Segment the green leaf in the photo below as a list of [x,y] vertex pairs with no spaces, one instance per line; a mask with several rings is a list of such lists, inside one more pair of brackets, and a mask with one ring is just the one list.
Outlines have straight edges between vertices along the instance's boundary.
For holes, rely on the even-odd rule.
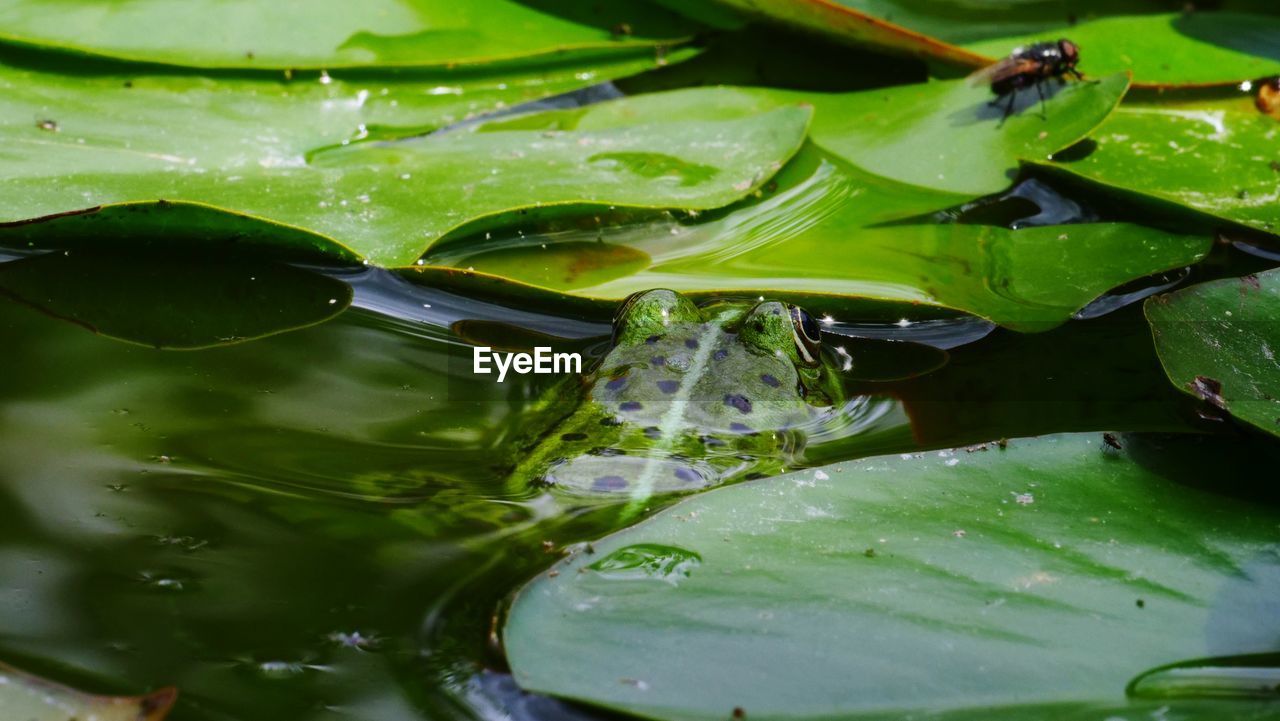
[[[1239,488],[1250,478],[1247,449],[1236,443],[1120,438],[1117,451],[1098,434],[1053,436],[961,450],[880,457],[781,476],[694,496],[561,562],[520,591],[504,627],[505,649],[516,679],[524,688],[657,719],[726,719],[736,707],[749,718],[818,719],[943,714],[945,718],[1058,718],[1093,707],[1124,707],[1125,682],[1150,667],[1196,657],[1271,651],[1280,620],[1256,609],[1272,607],[1280,574],[1277,511],[1195,486],[1212,476],[1216,489]],[[1031,704],[1060,704],[1058,713],[1035,712]],[[1242,463],[1222,466],[1228,452]]]
[[26,673],[6,664],[0,663],[0,718],[28,721],[65,721],[69,718],[96,721],[160,721],[166,717],[176,698],[177,690],[170,688],[135,697],[119,697],[91,695]]
[[69,251],[47,254],[0,264],[0,293],[49,314],[106,336],[156,348],[194,349],[231,344],[314,325],[336,316],[350,304],[353,290],[344,282],[276,262],[183,256],[151,256],[142,260],[107,251]]
[[655,218],[626,225],[499,237],[489,241],[469,236],[441,244],[426,257],[427,264],[474,271],[417,268],[404,271],[409,278],[436,285],[442,272],[505,279],[598,302],[614,303],[639,290],[662,286],[693,294],[746,293],[794,300],[823,313],[840,297],[862,299],[890,306],[895,313],[918,318],[922,308],[951,309],[977,315],[1018,330],[1043,330],[1061,323],[1102,293],[1137,278],[1199,261],[1211,247],[1209,237],[1179,236],[1136,225],[1101,223],[1009,230],[999,227],[914,221],[884,222],[885,217],[917,214],[938,206],[941,196],[876,178],[809,147],[777,178],[777,190],[731,211],[695,221]]
[[245,68],[270,69],[450,66],[529,58],[560,59],[568,52],[603,54],[653,52],[653,46],[680,42],[698,31],[698,25],[642,0],[612,0],[606,4],[580,0],[535,1],[499,0],[365,0],[356,4],[342,0],[293,0],[265,3],[249,0],[59,0],[55,6],[41,0],[4,0],[0,5],[0,41],[132,61],[211,68]]
[[[360,257],[382,265],[408,265],[450,229],[492,214],[536,205],[583,204],[710,209],[733,203],[764,183],[801,146],[811,113],[794,105],[758,112],[743,110],[732,89],[691,90],[593,106],[583,113],[584,131],[454,132],[382,142],[356,142],[365,132],[399,137],[416,125],[448,122],[447,108],[464,113],[454,98],[438,106],[413,83],[371,85],[229,81],[173,76],[76,78],[9,68],[0,70],[0,106],[9,117],[47,118],[0,127],[5,176],[0,181],[4,244],[50,248],[81,232],[81,243],[102,243],[93,226],[100,207],[118,224],[122,204],[142,203],[143,212],[159,214],[176,204],[195,204],[277,225],[291,249],[319,248],[338,258]],[[44,237],[29,221],[74,212]],[[235,219],[212,220],[206,212],[198,230],[208,235]],[[389,99],[380,89],[392,87],[399,93]],[[686,118],[683,108],[701,108]],[[298,232],[315,235],[308,244]],[[148,222],[163,226],[170,217]],[[598,112],[609,121],[591,121]]]
[[1223,9],[1258,12],[1168,12],[1183,9],[1179,3],[1156,0],[1087,0],[1066,5],[1056,0],[1013,0],[1006,2],[965,3],[943,0],[925,3],[902,0],[716,0],[719,4],[748,14],[821,34],[848,43],[975,68],[1007,56],[1016,46],[1067,37],[1082,47],[1082,69],[1094,77],[1131,70],[1136,87],[1160,87],[1232,84],[1280,72],[1280,17],[1265,12],[1275,9],[1266,3],[1233,2]]
[[1120,107],[1084,144],[1054,157],[1054,163],[1040,167],[1087,179],[1115,193],[1133,192],[1273,233],[1280,224],[1280,199],[1275,188],[1280,180],[1280,152],[1276,145],[1277,121],[1257,111],[1246,97],[1233,100]]
[[959,80],[828,95],[779,91],[757,91],[777,102],[810,102],[816,110],[811,136],[817,145],[872,173],[906,184],[943,192],[972,196],[996,193],[1008,187],[1016,173],[1019,159],[1044,159],[1086,137],[1111,114],[1127,90],[1128,77],[1118,73],[1096,82],[1074,82],[1061,86],[1052,83],[1045,88],[1048,98],[1042,108],[1036,91],[1020,92],[1009,116],[1004,118],[1004,101],[994,97],[988,87]]
[[1280,437],[1280,269],[1253,275],[1207,282],[1147,300],[1144,306],[1164,369],[1172,383],[1179,389],[1197,397],[1270,434]]
[[1034,42],[1067,37],[1080,47],[1080,71],[1095,77],[1122,71],[1132,71],[1135,86],[1195,86],[1233,84],[1280,72],[1280,17],[1260,14],[1215,12],[1190,12],[1186,13],[1108,17],[1036,31],[1030,35],[1009,36],[987,40],[966,46],[972,51],[994,58],[1004,57],[1016,47]]

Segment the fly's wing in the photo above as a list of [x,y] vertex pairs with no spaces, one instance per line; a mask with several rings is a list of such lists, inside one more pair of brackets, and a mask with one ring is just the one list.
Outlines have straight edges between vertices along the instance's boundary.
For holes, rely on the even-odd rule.
[[1032,59],[1011,55],[1011,56],[975,71],[966,78],[968,84],[972,86],[983,84],[991,84],[1023,73],[1034,72],[1037,67],[1037,62]]

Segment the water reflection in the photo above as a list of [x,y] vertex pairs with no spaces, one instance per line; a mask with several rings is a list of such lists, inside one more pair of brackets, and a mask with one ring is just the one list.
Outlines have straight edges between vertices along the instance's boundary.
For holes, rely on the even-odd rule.
[[[377,270],[327,271],[355,288],[355,307],[325,324],[234,346],[176,354],[124,344],[0,301],[0,332],[14,351],[0,359],[0,657],[62,681],[128,693],[171,682],[183,691],[174,720],[556,718],[583,712],[514,689],[490,643],[495,607],[524,580],[545,569],[564,547],[604,535],[617,523],[617,506],[559,507],[533,491],[511,487],[506,479],[516,441],[530,432],[529,402],[547,389],[547,378],[510,378],[502,386],[467,373],[468,341],[456,332],[495,323],[596,348],[609,331],[601,318],[558,318],[531,307],[514,309],[412,285]],[[1018,368],[1029,353],[1062,361],[1041,371],[1063,376],[1060,405],[1105,373],[1053,347],[1099,347],[1151,378],[1149,342],[1129,352],[1096,325],[1082,324],[1033,339],[1000,333],[953,352],[952,366],[915,378],[860,384],[846,406],[812,431],[800,462],[807,465],[947,443],[975,442],[1035,429],[1173,426],[1164,404],[1151,416],[1085,395],[1076,412],[1038,410],[1032,427],[1022,413],[979,413],[1042,391],[1038,379],[1003,370],[996,390],[977,382],[997,357]]]

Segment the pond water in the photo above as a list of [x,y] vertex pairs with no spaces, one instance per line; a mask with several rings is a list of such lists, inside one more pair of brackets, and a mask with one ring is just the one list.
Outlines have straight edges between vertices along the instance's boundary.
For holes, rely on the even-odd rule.
[[[512,375],[503,385],[470,373],[472,343],[528,347],[548,339],[598,360],[609,347],[608,318],[557,315],[417,286],[381,269],[307,268],[353,288],[352,307],[320,325],[233,345],[194,351],[163,351],[113,340],[0,295],[0,578],[0,657],[33,672],[90,690],[122,694],[171,683],[181,690],[174,721],[493,719],[593,718],[591,711],[520,691],[506,672],[494,632],[506,598],[568,548],[617,529],[616,506],[561,508],[537,489],[515,488],[506,481],[519,443],[543,428],[532,411],[557,378]],[[885,324],[857,318],[826,319],[827,344],[851,349],[860,366],[889,370],[846,378],[850,399],[836,420],[811,435],[800,462],[805,465],[1063,431],[1226,431],[1166,382],[1137,300],[1183,283],[1270,266],[1280,256],[1243,238],[1197,268],[1143,279],[1101,298],[1057,331],[1021,336],[972,317]],[[557,278],[529,268],[529,249],[553,247],[567,264],[602,277],[666,249],[684,218],[654,214],[609,219],[607,226],[492,229],[483,241],[440,247],[431,262],[520,272],[553,287]],[[1012,228],[1126,218],[1126,210],[1096,208],[1043,179],[1025,178],[1006,193],[924,218],[930,222],[994,224]],[[133,308],[163,308],[170,298],[133,280],[132,267],[104,296]],[[619,94],[608,84],[546,102],[545,107],[570,107]],[[919,353],[875,345],[888,340],[921,343]],[[904,366],[924,375],[891,379]],[[154,259],[132,259],[144,276]]]
[[[274,719],[559,718],[570,711],[554,700],[524,695],[505,673],[491,634],[504,598],[570,545],[606,534],[616,522],[607,505],[562,511],[533,489],[512,489],[505,480],[516,442],[529,431],[529,406],[555,379],[526,375],[501,384],[470,374],[470,339],[479,330],[559,339],[597,358],[607,347],[609,327],[595,319],[561,318],[413,286],[384,271],[327,271],[355,288],[354,306],[327,323],[236,345],[197,351],[160,351],[105,338],[11,300],[0,300],[0,336],[6,339],[0,379],[0,657],[46,676],[107,693],[174,683],[183,694],[173,719]],[[1045,334],[1024,337],[965,320],[906,328],[836,320],[832,333],[911,339],[952,349],[947,367],[922,377],[898,381],[848,380],[853,399],[839,422],[808,441],[804,464],[1064,430],[1185,430],[1201,422],[1159,373],[1143,319],[1133,306]],[[854,348],[862,341],[831,336]]]

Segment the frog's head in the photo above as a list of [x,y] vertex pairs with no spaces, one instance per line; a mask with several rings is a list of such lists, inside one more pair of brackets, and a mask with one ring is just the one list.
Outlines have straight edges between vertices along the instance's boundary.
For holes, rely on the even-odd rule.
[[821,332],[818,324],[807,311],[799,307],[776,301],[762,301],[755,306],[743,317],[739,330],[740,339],[748,346],[767,353],[781,354],[790,360],[799,368],[817,368],[821,363]]
[[744,348],[747,354],[722,354],[716,354],[717,366],[728,383],[735,374],[751,374],[753,370],[780,362],[795,368],[800,392],[814,405],[825,405],[835,401],[841,395],[832,365],[822,352],[822,331],[815,319],[803,308],[779,301],[762,301],[750,306],[731,304],[716,307],[709,311],[700,308],[680,293],[663,288],[635,293],[624,302],[614,319],[614,348],[626,348],[654,342],[656,338],[689,332],[689,328],[711,323],[736,336],[736,341],[728,341]]
[[632,294],[623,304],[615,316],[613,325],[614,333],[613,340],[614,346],[638,345],[654,335],[661,335],[674,325],[705,322],[706,318],[700,309],[686,297],[674,291],[663,289],[655,289]]
[[831,402],[836,399],[835,375],[823,354],[822,333],[819,324],[807,311],[798,306],[778,301],[761,301],[745,313],[739,325],[738,334],[740,342],[753,351],[787,359],[795,368],[805,394],[813,394],[811,400]]

